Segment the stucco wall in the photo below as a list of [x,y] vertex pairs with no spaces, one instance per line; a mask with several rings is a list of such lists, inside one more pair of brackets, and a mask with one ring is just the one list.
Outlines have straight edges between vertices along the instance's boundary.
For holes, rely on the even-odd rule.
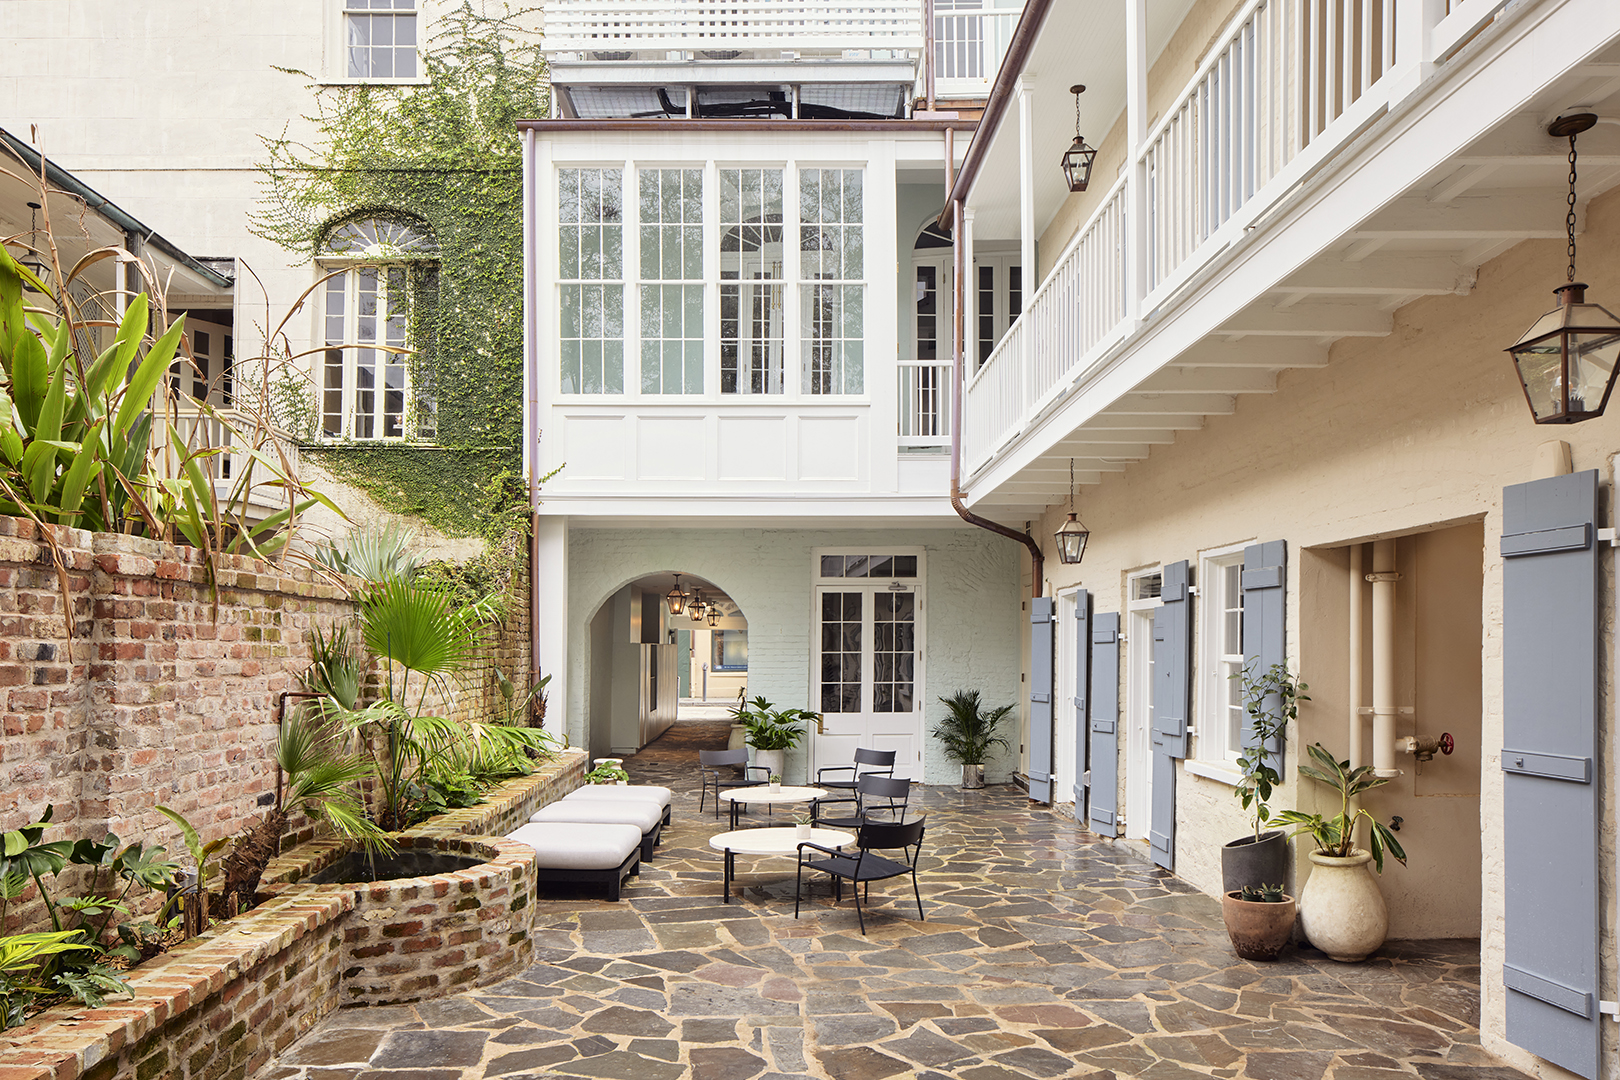
[[[1337,343],[1326,370],[1285,372],[1274,395],[1241,397],[1234,415],[1210,417],[1201,431],[1184,433],[1140,463],[1081,493],[1080,510],[1093,535],[1079,574],[1053,560],[1046,562],[1049,579],[1061,586],[1079,581],[1098,594],[1097,611],[1118,610],[1128,569],[1185,558],[1227,544],[1283,538],[1289,542],[1288,653],[1310,682],[1319,658],[1301,645],[1301,592],[1314,587],[1302,551],[1469,521],[1480,521],[1482,544],[1480,739],[1481,910],[1483,1027],[1487,1047],[1528,1065],[1533,1060],[1505,1041],[1502,985],[1504,881],[1501,852],[1502,636],[1501,488],[1531,478],[1537,446],[1555,437],[1570,443],[1575,470],[1596,469],[1612,491],[1615,418],[1555,430],[1534,427],[1503,348],[1554,303],[1550,290],[1564,280],[1562,242],[1525,242],[1482,267],[1473,293],[1421,299],[1396,311],[1392,336]],[[1215,849],[1243,829],[1241,814],[1226,784],[1183,774],[1178,789],[1178,872],[1201,889],[1216,891]],[[1620,296],[1620,192],[1592,201],[1581,246],[1581,275],[1598,301]],[[1614,814],[1612,781],[1607,775],[1601,847],[1604,995],[1613,995]],[[1300,729],[1290,733],[1290,751],[1318,738],[1341,750],[1345,746],[1344,703],[1321,696],[1302,707]],[[1411,869],[1387,869],[1386,879],[1429,880],[1436,911],[1454,918],[1468,897],[1451,895],[1420,858]],[[1437,818],[1402,831],[1419,851],[1441,830],[1468,826]],[[1393,936],[1425,932],[1425,925],[1405,902],[1391,906]],[[1604,672],[1603,716],[1614,714],[1613,672]],[[1291,778],[1275,802],[1295,806],[1303,796]],[[1035,531],[1045,537],[1060,520],[1056,506]],[[1606,1070],[1615,1068],[1614,1035],[1606,1031]]]
[[[571,745],[591,745],[586,730],[588,673],[593,669],[588,626],[598,607],[622,587],[646,574],[679,570],[711,580],[738,604],[749,626],[749,695],[763,695],[781,706],[811,706],[812,548],[843,546],[921,546],[925,549],[926,683],[918,692],[925,705],[925,733],[944,711],[937,699],[960,688],[978,688],[987,704],[1011,703],[1022,697],[1019,671],[1020,641],[1028,632],[1020,610],[1018,546],[977,529],[860,530],[646,529],[634,532],[575,529],[569,534],[567,731]],[[961,772],[944,758],[934,740],[924,739],[923,783],[958,783]],[[994,783],[1008,779],[1016,754],[987,762],[986,777]],[[806,754],[802,748],[789,754],[786,775],[791,779],[805,776]]]

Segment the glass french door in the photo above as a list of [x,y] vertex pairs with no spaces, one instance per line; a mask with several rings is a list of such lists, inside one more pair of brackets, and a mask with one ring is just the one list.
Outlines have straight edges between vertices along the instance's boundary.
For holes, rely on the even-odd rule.
[[816,589],[817,645],[815,676],[815,708],[823,714],[822,730],[811,740],[813,768],[849,764],[857,748],[896,751],[895,776],[921,779],[920,734],[922,707],[919,636],[920,597],[914,585],[892,582],[885,584],[858,584],[854,581]]

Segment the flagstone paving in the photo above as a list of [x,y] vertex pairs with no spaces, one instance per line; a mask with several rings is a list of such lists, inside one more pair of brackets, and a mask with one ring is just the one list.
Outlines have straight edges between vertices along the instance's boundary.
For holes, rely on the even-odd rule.
[[795,921],[791,859],[740,859],[737,895],[722,905],[720,857],[705,842],[725,826],[698,807],[693,730],[682,724],[671,741],[626,763],[637,780],[676,787],[674,827],[619,904],[598,900],[589,891],[542,893],[535,966],[518,977],[454,998],[408,1006],[341,1009],[259,1074],[260,1080],[467,1080],[544,1077],[644,1080],[882,1080],[889,1077],[977,1080],[1077,1077],[1249,1077],[1258,1080],[1521,1080],[1478,1045],[1478,955],[1474,942],[1392,942],[1368,963],[1343,966],[1305,948],[1266,965],[1234,958],[1215,901],[1007,787],[974,792],[923,788],[911,804],[929,816],[921,874],[926,921],[921,921],[903,878],[874,888],[863,938],[848,896],[837,906],[823,882]]

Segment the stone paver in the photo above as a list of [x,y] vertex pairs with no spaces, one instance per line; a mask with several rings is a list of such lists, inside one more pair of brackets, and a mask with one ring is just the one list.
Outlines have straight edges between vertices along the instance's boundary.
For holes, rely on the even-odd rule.
[[259,1074],[260,1080],[384,1080],[561,1077],[639,1080],[875,1080],[905,1076],[975,1080],[1074,1077],[1251,1077],[1257,1080],[1355,1080],[1408,1077],[1484,1080],[1520,1078],[1478,1046],[1478,954],[1474,942],[1392,942],[1366,964],[1340,965],[1307,948],[1265,965],[1235,959],[1221,925],[1218,903],[1054,812],[1032,806],[1017,789],[926,789],[911,803],[929,818],[921,878],[927,920],[918,922],[908,883],[898,879],[874,889],[863,939],[849,898],[835,906],[823,881],[795,921],[791,860],[740,859],[735,902],[722,905],[720,857],[705,842],[726,825],[698,811],[693,746],[724,733],[724,725],[681,725],[627,764],[636,779],[675,787],[674,820],[657,855],[615,905],[586,892],[543,892],[536,924],[537,965],[517,978],[458,997],[411,1007],[341,1009]]

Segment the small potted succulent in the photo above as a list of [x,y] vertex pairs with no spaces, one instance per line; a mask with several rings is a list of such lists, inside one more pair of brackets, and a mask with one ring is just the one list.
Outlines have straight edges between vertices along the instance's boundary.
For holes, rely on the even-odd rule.
[[813,824],[813,819],[811,814],[807,812],[801,812],[795,815],[795,838],[799,841],[807,841],[811,839]]
[[1290,940],[1296,916],[1296,899],[1286,894],[1281,883],[1250,886],[1226,892],[1222,899],[1223,919],[1235,952],[1241,959],[1267,961],[1274,960]]
[[769,790],[774,793],[780,792],[782,784],[782,779],[780,774],[772,772],[769,777],[768,782]]

